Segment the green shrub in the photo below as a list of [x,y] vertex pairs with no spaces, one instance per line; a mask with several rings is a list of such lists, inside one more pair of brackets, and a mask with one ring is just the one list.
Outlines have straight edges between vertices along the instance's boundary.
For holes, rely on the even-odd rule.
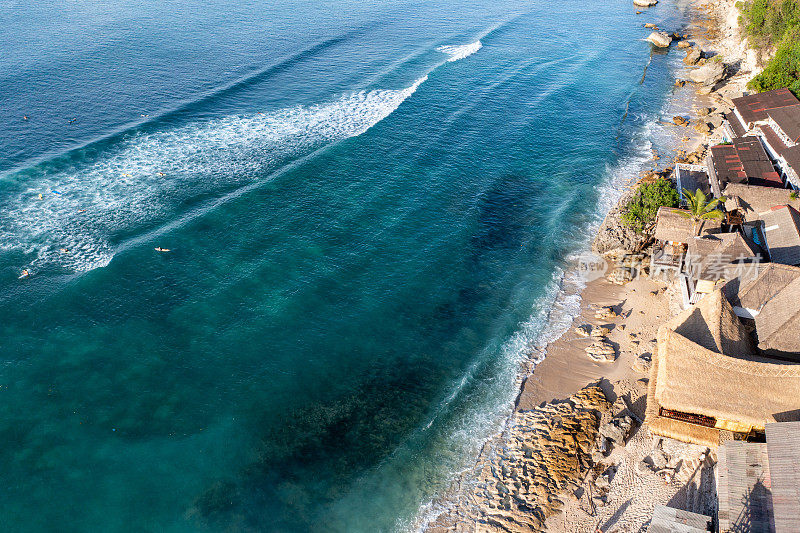
[[800,96],[800,32],[787,35],[778,47],[776,54],[761,73],[755,77],[748,83],[748,87],[756,91],[761,92],[787,87],[797,96]]
[[766,48],[776,45],[783,40],[788,33],[792,33],[800,27],[800,0],[748,0],[736,4],[741,13],[739,23],[744,32],[750,39],[750,44],[755,48]]
[[647,227],[654,222],[659,207],[677,207],[679,203],[679,194],[670,180],[660,178],[652,182],[641,184],[634,195],[623,208],[622,220],[625,225],[640,233]]
[[800,192],[799,192],[796,190],[795,190],[790,193],[790,199],[795,200],[797,200],[800,196]]

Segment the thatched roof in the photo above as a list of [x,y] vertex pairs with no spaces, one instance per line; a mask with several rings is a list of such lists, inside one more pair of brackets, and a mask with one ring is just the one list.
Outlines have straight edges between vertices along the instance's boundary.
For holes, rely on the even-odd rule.
[[761,428],[770,422],[800,420],[800,365],[791,363],[783,364],[754,356],[744,357],[732,357],[711,351],[670,329],[661,327],[658,337],[658,373],[656,381],[655,398],[663,408],[702,415]]
[[752,241],[738,232],[732,233],[721,233],[692,238],[688,244],[688,252],[686,256],[687,267],[696,278],[717,280],[724,277],[725,266],[737,262],[749,263],[755,261],[760,261],[760,250]]
[[727,199],[725,203],[726,210],[731,211],[738,208],[742,213],[746,221],[758,220],[761,214],[769,212],[774,207],[782,205],[791,205],[796,209],[800,209],[800,198],[792,200],[790,196],[791,191],[787,189],[757,186],[735,183],[729,183],[724,190],[724,194]]
[[790,265],[800,265],[800,213],[791,206],[783,206],[774,208],[761,216],[764,223],[763,232],[772,262]]
[[734,357],[745,357],[755,352],[755,347],[747,330],[736,315],[731,305],[723,295],[720,289],[702,298],[696,305],[684,311],[666,323],[663,327],[676,332],[708,350]]
[[800,278],[795,280],[777,294],[763,306],[760,312],[755,316],[756,332],[760,349],[770,354],[777,355],[788,353],[800,354]]
[[662,326],[658,333],[658,349],[651,368],[646,418],[652,433],[704,445],[716,445],[720,441],[717,429],[661,416],[661,408],[696,415],[711,417],[720,421],[762,428],[769,422],[777,421],[800,420],[800,364],[772,360],[756,356],[753,343],[747,331],[719,289],[701,299],[696,306],[685,311]]
[[656,398],[657,375],[659,368],[657,355],[652,361],[646,402],[645,421],[651,433],[665,437],[704,446],[717,446],[719,442],[719,431],[716,429],[661,416],[660,412],[661,406]]
[[[695,231],[692,220],[683,215],[689,212],[687,210],[672,208],[660,207],[657,214],[655,233],[655,239],[662,241],[670,241],[683,243],[687,243],[695,236]],[[720,226],[720,221],[716,220],[708,220],[703,222],[701,230],[701,234],[706,234],[717,230]]]
[[758,266],[758,272],[754,279],[735,279],[725,284],[723,291],[738,316],[754,319],[759,343],[759,349],[771,355],[787,357],[789,353],[800,353],[800,268],[776,263],[766,263]]

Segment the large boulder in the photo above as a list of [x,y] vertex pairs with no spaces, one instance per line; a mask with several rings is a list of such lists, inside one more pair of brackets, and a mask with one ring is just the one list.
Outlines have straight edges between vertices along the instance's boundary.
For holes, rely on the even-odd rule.
[[696,47],[688,49],[684,60],[683,58],[683,62],[688,65],[696,65],[699,61],[701,59],[702,53],[700,49]]
[[596,361],[603,362],[613,362],[616,358],[616,350],[612,344],[605,340],[602,339],[595,342],[590,346],[585,348],[585,351],[589,357]]
[[713,86],[723,78],[725,74],[725,65],[720,61],[709,61],[701,67],[692,70],[689,74],[690,79],[694,82],[703,86]]
[[672,39],[668,33],[661,31],[655,31],[650,34],[647,38],[649,42],[658,47],[665,48],[670,46]]
[[658,2],[658,0],[633,0],[633,4],[640,7],[650,7],[656,5]]

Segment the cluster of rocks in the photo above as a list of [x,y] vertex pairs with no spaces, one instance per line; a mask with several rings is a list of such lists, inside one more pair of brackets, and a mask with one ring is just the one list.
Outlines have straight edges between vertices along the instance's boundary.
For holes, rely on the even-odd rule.
[[697,464],[705,464],[707,460],[713,461],[710,452],[707,448],[702,452],[696,461],[689,461],[683,457],[673,457],[664,450],[663,445],[663,439],[658,439],[654,447],[649,454],[637,463],[636,470],[639,475],[645,475],[654,473],[662,478],[666,483],[670,483],[680,472],[683,467],[695,468]]
[[[613,362],[616,358],[617,353],[615,345],[608,340],[607,336],[610,331],[608,327],[588,324],[584,324],[575,328],[575,332],[581,336],[593,339],[592,343],[584,349],[588,356],[596,361],[603,362]],[[614,310],[613,306],[605,306],[598,309],[595,314],[595,318],[599,320],[608,320],[619,316]]]
[[641,7],[650,7],[656,5],[658,2],[658,0],[633,0],[633,4],[636,6]]
[[[515,413],[512,422],[511,436],[505,448],[497,452],[485,465],[481,471],[474,496],[473,516],[462,517],[473,526],[480,524],[480,531],[539,531],[547,518],[563,508],[565,498],[576,498],[575,494],[586,474],[593,466],[592,453],[597,441],[602,417],[612,407],[598,384],[591,384],[564,401],[555,401],[534,409]],[[607,430],[607,435],[618,436]]]

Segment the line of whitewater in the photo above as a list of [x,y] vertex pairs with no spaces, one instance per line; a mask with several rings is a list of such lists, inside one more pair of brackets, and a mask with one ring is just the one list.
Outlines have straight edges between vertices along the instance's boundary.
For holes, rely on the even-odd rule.
[[[294,169],[344,140],[361,135],[392,113],[427,80],[428,74],[443,64],[472,55],[483,45],[479,42],[449,48],[449,58],[402,90],[377,89],[346,94],[330,103],[296,107],[263,114],[231,116],[165,130],[122,135],[89,164],[74,164],[66,154],[53,164],[44,163],[11,176],[12,190],[0,202],[0,254],[16,249],[36,256],[30,266],[36,271],[46,265],[54,265],[73,273],[83,272],[107,265],[115,254],[164,234]],[[216,197],[168,221],[162,221],[181,203],[208,193]],[[205,101],[254,82],[267,70],[214,91],[200,101]],[[113,244],[109,241],[111,235],[155,223],[158,227]],[[345,39],[341,37],[323,43],[301,53],[307,54]],[[80,150],[71,150],[78,162],[85,156]],[[187,104],[169,113],[179,113],[188,108]],[[39,201],[32,201],[40,194],[45,194]]]

